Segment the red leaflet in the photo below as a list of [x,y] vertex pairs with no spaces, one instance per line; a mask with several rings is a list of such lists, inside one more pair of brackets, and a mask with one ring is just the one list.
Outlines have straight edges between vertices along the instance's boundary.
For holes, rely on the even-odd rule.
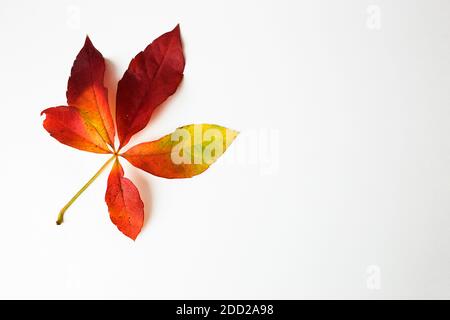
[[62,143],[78,149],[98,153],[110,153],[108,147],[96,129],[85,119],[81,115],[77,108],[61,106],[60,107],[48,108],[40,113],[46,115],[43,125],[46,130],[56,139]]
[[108,97],[107,90],[104,86],[105,61],[102,55],[93,45],[87,36],[84,46],[79,53],[73,65],[68,83],[67,96],[67,104],[80,110],[84,118],[88,120],[97,130],[106,143],[114,147],[114,140],[115,130],[108,102]]
[[180,29],[178,24],[173,30],[159,37],[133,59],[123,77],[118,84],[116,107],[117,130],[121,146],[118,151],[114,148],[115,130],[108,102],[107,90],[104,86],[105,63],[102,55],[87,38],[73,65],[68,84],[67,97],[68,106],[64,106],[45,109],[41,114],[47,115],[42,126],[59,142],[78,149],[98,153],[114,153],[111,157],[60,211],[57,221],[58,225],[63,223],[64,213],[114,160],[114,164],[108,179],[105,197],[111,220],[124,235],[135,240],[142,228],[144,220],[144,206],[137,188],[129,179],[125,178],[123,169],[119,162],[119,157],[124,157],[133,165],[154,175],[166,178],[189,178],[202,173],[225,151],[239,133],[218,125],[206,124],[183,126],[158,140],[142,143],[121,154],[120,149],[129,142],[132,136],[146,126],[155,108],[175,92],[183,77],[185,61],[181,44]]
[[144,217],[144,206],[139,194],[139,192],[135,185],[128,179],[124,177],[124,171],[118,160],[116,159],[109,177],[105,196],[105,200],[108,206],[111,220],[119,230],[134,241],[142,228]]
[[167,99],[171,95],[175,92],[183,77],[185,62],[183,54],[179,27],[178,25],[171,31],[164,34],[152,42],[144,51],[139,53],[131,62],[122,79],[119,81],[117,90],[116,113],[117,129],[120,142],[120,148],[127,144],[131,137],[146,126],[150,119],[154,109]]

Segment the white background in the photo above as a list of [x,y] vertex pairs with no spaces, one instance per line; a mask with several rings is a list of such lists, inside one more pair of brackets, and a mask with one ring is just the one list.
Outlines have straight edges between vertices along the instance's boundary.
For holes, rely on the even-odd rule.
[[[450,298],[450,1],[431,1],[133,1],[11,1],[0,2],[0,95],[1,115],[0,298],[350,298]],[[55,226],[58,211],[106,160],[106,156],[82,152],[57,143],[42,127],[41,109],[65,104],[66,83],[74,59],[87,35],[108,60],[107,82],[111,100],[129,60],[157,36],[171,29],[180,22],[187,61],[184,81],[175,96],[156,113],[149,126],[132,140],[131,144],[160,137],[181,125],[206,122],[220,124],[243,132],[222,159],[201,176],[184,180],[163,180],[125,164],[126,175],[139,186],[146,208],[146,224],[136,243],[123,236],[110,221],[104,199],[107,174],[103,174],[67,212],[65,225]],[[240,153],[241,161],[230,161]]]

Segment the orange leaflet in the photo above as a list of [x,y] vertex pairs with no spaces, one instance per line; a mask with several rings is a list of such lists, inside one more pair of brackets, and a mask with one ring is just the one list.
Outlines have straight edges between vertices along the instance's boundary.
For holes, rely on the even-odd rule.
[[116,116],[120,147],[118,152],[114,147],[115,132],[107,98],[107,90],[103,84],[105,65],[103,57],[87,37],[84,46],[75,60],[68,83],[67,98],[69,106],[49,108],[40,113],[46,115],[43,126],[53,137],[62,143],[81,150],[99,153],[114,153],[111,157],[66,204],[58,214],[57,225],[63,224],[65,212],[76,200],[100,175],[114,160],[114,164],[109,176],[105,198],[112,221],[124,235],[134,240],[140,232],[144,221],[144,206],[136,186],[128,179],[124,177],[124,171],[118,160],[120,156],[126,158],[131,164],[154,175],[166,178],[188,178],[204,172],[228,147],[239,133],[217,125],[206,124],[184,126],[156,141],[142,143],[120,155],[120,149],[129,142],[132,136],[146,126],[151,117],[153,110],[175,92],[183,77],[185,61],[181,44],[180,29],[178,24],[173,30],[159,37],[133,59],[123,77],[118,84]]
[[205,124],[200,124],[196,125],[190,125],[178,128],[171,134],[165,136],[158,140],[139,144],[130,149],[121,155],[133,165],[145,171],[157,176],[165,178],[190,178],[203,172],[222,155],[238,134],[238,132],[217,125]]
[[117,92],[116,111],[116,117],[118,134],[120,142],[120,148],[126,145],[132,136],[144,128],[149,121],[154,110],[171,95],[175,92],[183,77],[185,61],[182,49],[179,24],[171,31],[164,34],[152,42],[144,51],[137,54],[131,62],[127,70],[118,84]]
[[89,38],[90,37],[86,37],[85,44],[77,56],[72,68],[70,77],[68,81],[68,88],[66,93],[68,105],[72,106],[78,109],[86,120],[88,120],[96,129],[105,142],[114,148],[114,140],[115,130],[108,102],[108,97],[107,90],[104,86],[105,61],[102,55],[93,45]]
[[124,177],[124,171],[117,158],[108,179],[107,188],[105,196],[105,200],[108,206],[111,220],[123,234],[134,240],[135,240],[142,228],[144,217],[144,205],[140,197],[139,192],[135,185],[128,179]]
[[78,149],[98,153],[111,153],[108,148],[105,142],[94,127],[85,119],[81,115],[77,108],[61,106],[59,107],[49,108],[40,113],[46,115],[46,118],[43,123],[44,128],[50,133],[50,135],[62,143]]

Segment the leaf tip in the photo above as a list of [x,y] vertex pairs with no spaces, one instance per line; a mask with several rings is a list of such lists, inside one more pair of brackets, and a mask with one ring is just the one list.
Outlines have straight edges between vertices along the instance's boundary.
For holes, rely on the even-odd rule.
[[88,46],[92,46],[92,42],[89,37],[89,35],[86,35],[85,42],[85,46],[88,45]]
[[169,33],[175,34],[176,37],[181,38],[180,26],[179,22]]
[[135,231],[125,230],[118,227],[119,231],[128,238],[135,242],[137,238],[141,231],[142,227],[139,230]]
[[231,129],[227,129],[227,134],[229,141],[229,143],[233,142],[240,133],[240,131],[235,130]]
[[52,108],[47,108],[45,109],[40,112],[40,116],[44,115],[48,114],[46,113]]

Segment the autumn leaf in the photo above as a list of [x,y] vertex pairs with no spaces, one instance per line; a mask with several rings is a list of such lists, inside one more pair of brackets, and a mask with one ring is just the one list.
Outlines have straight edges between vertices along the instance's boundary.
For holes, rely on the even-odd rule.
[[124,171],[117,158],[116,159],[108,179],[105,200],[108,206],[111,220],[119,230],[134,241],[142,228],[144,217],[144,205],[140,197],[139,192],[135,185],[128,179],[124,177]]
[[130,149],[122,155],[126,159],[134,166],[154,175],[165,178],[189,178],[202,173],[219,158],[239,133],[237,132],[217,125],[205,124],[198,125],[190,125],[178,128],[171,134],[165,136],[158,140],[139,144]]
[[114,148],[114,138],[115,132],[111,114],[107,98],[107,91],[103,84],[104,78],[105,66],[104,59],[100,52],[96,50],[87,36],[85,44],[77,56],[72,68],[70,77],[68,82],[67,97],[67,101],[68,107],[59,107],[49,108],[40,113],[46,115],[46,119],[44,122],[44,128],[56,139],[60,142],[78,149],[92,152],[103,153],[112,153],[106,145],[109,145]]
[[111,153],[106,143],[93,125],[84,118],[82,116],[78,109],[71,107],[60,106],[44,110],[40,113],[47,115],[43,123],[44,128],[57,140],[62,143],[81,150],[98,153]]
[[129,179],[124,177],[124,171],[119,161],[119,156],[127,159],[132,165],[156,176],[172,179],[177,178],[190,178],[207,170],[225,151],[237,136],[238,132],[218,125],[208,124],[189,125],[178,128],[173,132],[157,140],[138,144],[122,154],[121,150],[133,136],[147,125],[154,110],[176,91],[183,77],[185,62],[182,48],[179,24],[174,29],[157,38],[133,59],[118,85],[116,100],[116,119],[118,138],[120,142],[119,149],[115,148],[115,131],[108,100],[107,90],[104,85],[105,62],[102,55],[87,37],[84,45],[74,62],[68,83],[67,96],[67,105],[44,109],[40,115],[45,115],[43,126],[55,139],[64,144],[82,150],[97,153],[112,153],[111,157],[70,200],[61,210],[58,216],[57,224],[62,224],[67,210],[76,200],[100,175],[113,162],[113,166],[108,179],[105,199],[111,220],[124,235],[135,240],[141,231],[144,221],[144,205],[137,188]]
[[118,84],[117,92],[116,111],[116,117],[120,147],[125,146],[133,135],[141,130],[147,125],[154,110],[171,95],[175,92],[183,77],[185,62],[183,54],[179,27],[178,25],[171,31],[164,34],[155,40],[134,58],[131,62],[127,70]]
[[105,142],[114,148],[114,139],[115,131],[110,109],[109,107],[107,90],[104,86],[105,61],[102,55],[93,45],[87,36],[84,46],[79,53],[73,65],[68,83],[68,87],[66,93],[68,105],[77,108],[80,112],[96,129]]

